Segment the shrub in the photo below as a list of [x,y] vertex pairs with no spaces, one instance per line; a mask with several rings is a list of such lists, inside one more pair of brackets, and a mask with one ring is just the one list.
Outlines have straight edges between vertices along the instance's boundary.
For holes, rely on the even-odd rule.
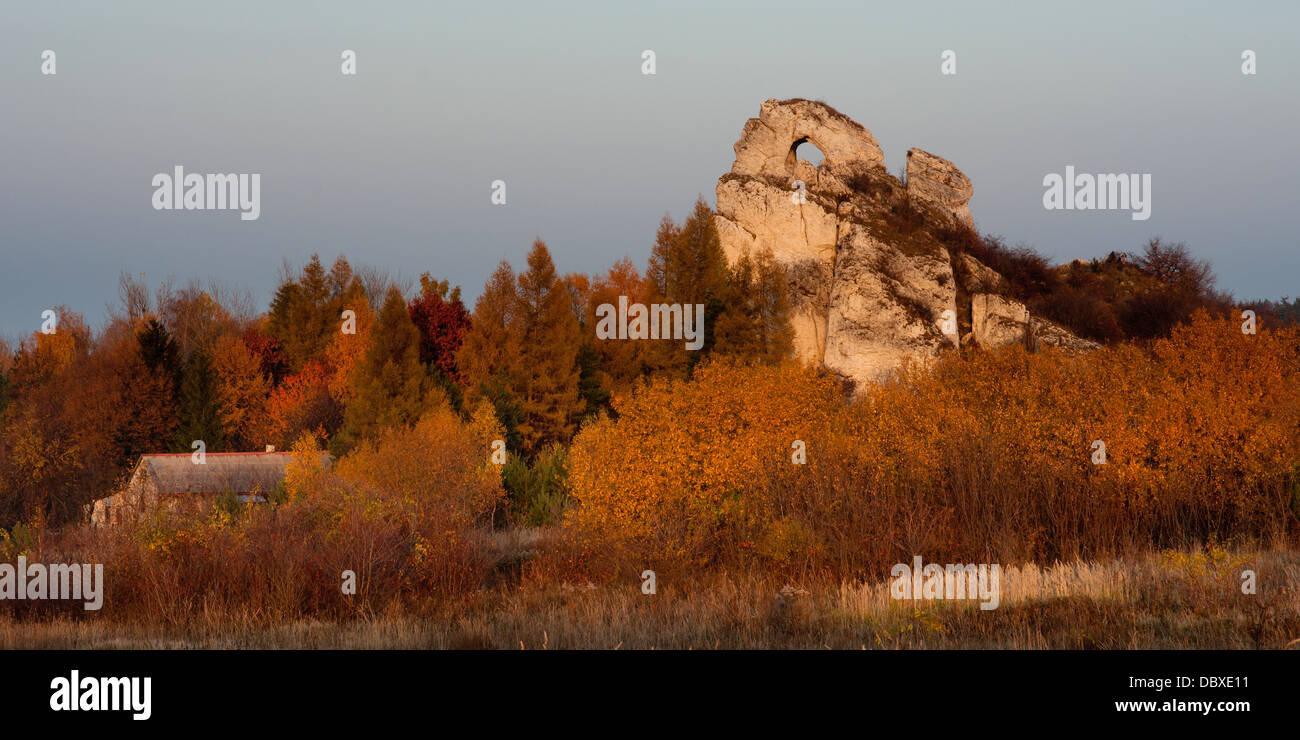
[[569,501],[569,494],[566,468],[568,453],[564,447],[554,443],[549,445],[530,463],[523,457],[512,455],[502,470],[503,484],[508,496],[511,516],[514,521],[531,526],[540,526],[556,524],[560,521]]
[[[691,381],[652,379],[633,394],[614,400],[617,422],[605,416],[587,424],[576,438],[570,453],[570,481],[576,505],[566,520],[583,546],[629,551],[665,563],[660,567],[698,565],[746,540],[737,536],[774,518],[766,500],[746,494],[769,466],[782,461],[789,465],[793,441],[810,439],[842,404],[834,379],[789,363],[767,368],[716,360],[700,366]],[[628,561],[627,567],[640,569],[640,561]]]
[[1105,343],[1121,341],[1125,335],[1110,305],[1093,290],[1084,287],[1064,286],[1034,302],[1035,312],[1069,329],[1079,336]]
[[[1292,329],[1243,335],[1237,322],[1201,315],[1150,346],[1125,345],[1080,356],[1049,350],[1031,354],[1018,347],[943,357],[930,367],[911,366],[892,382],[866,387],[852,403],[839,401],[833,380],[797,367],[761,368],[710,364],[688,381],[652,382],[616,404],[619,420],[601,419],[583,428],[573,445],[571,481],[577,505],[567,522],[597,568],[698,567],[711,563],[829,571],[839,576],[884,575],[890,566],[920,553],[933,562],[1003,562],[1100,557],[1159,547],[1186,547],[1211,539],[1265,540],[1295,533],[1291,471],[1300,463],[1300,331]],[[798,438],[807,445],[807,463],[792,465],[790,444]],[[1093,441],[1105,442],[1106,464],[1092,464]]]

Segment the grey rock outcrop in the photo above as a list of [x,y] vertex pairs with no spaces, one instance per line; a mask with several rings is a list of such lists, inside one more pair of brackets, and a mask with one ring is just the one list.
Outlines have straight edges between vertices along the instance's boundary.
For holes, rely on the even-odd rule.
[[[859,383],[881,379],[911,359],[925,361],[944,349],[958,346],[958,275],[962,275],[964,296],[986,295],[978,329],[972,320],[972,335],[992,346],[1007,342],[1018,324],[1032,327],[1034,320],[995,295],[1006,283],[998,273],[965,254],[955,271],[952,255],[939,236],[945,230],[972,228],[968,204],[974,192],[970,180],[950,161],[916,148],[909,151],[906,186],[886,171],[882,151],[869,130],[824,103],[802,99],[763,102],[757,118],[748,119],[734,148],[735,159],[730,172],[719,179],[715,223],[728,260],[768,250],[788,271],[796,356]],[[797,155],[800,146],[810,142],[824,154],[817,167]]]

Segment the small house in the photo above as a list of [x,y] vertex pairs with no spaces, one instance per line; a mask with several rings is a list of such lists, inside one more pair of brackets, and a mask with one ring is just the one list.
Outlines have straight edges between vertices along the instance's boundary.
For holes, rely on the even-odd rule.
[[[209,505],[220,496],[233,494],[239,502],[265,502],[269,494],[284,480],[288,467],[296,457],[293,453],[275,452],[272,446],[265,452],[206,453],[201,463],[194,460],[191,453],[157,454],[142,455],[123,488],[110,496],[96,500],[91,507],[91,524],[108,525],[138,517],[161,506],[172,510],[193,509]],[[320,452],[322,465],[328,467],[330,462],[329,452]]]

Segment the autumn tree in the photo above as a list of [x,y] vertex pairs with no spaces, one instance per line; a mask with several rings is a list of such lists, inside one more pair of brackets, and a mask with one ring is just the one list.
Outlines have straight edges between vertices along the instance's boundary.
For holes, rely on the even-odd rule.
[[681,226],[677,226],[667,214],[661,222],[646,273],[654,302],[660,302],[705,307],[705,336],[702,351],[687,351],[679,341],[657,340],[648,352],[648,360],[654,370],[680,376],[688,372],[712,346],[714,321],[722,311],[728,273],[726,257],[722,249],[711,209],[701,196]]
[[446,280],[434,281],[427,272],[420,276],[420,294],[411,300],[408,306],[408,313],[420,336],[420,361],[427,366],[432,374],[451,383],[462,382],[456,363],[456,354],[470,325],[470,315],[461,300],[459,286],[451,288]]
[[58,319],[54,333],[35,332],[27,339],[20,343],[12,362],[10,380],[15,395],[23,395],[27,389],[34,387],[61,374],[87,357],[91,350],[92,334],[81,315],[68,310],[66,306],[59,306],[53,309]]
[[158,318],[166,328],[175,342],[179,359],[182,364],[189,362],[193,355],[200,352],[211,354],[215,340],[223,334],[240,331],[243,323],[223,305],[212,290],[201,288],[197,282],[192,282],[182,288],[176,289],[165,283],[159,291],[158,304]]
[[429,403],[427,392],[430,386],[419,360],[420,336],[410,318],[404,298],[399,290],[393,286],[389,291],[372,331],[371,341],[355,372],[355,396],[345,410],[344,446],[350,445],[385,428],[412,425]]
[[217,340],[213,357],[218,415],[223,434],[232,450],[255,451],[264,443],[259,438],[260,431],[264,429],[268,383],[262,372],[259,360],[238,336],[227,334]]
[[191,451],[193,441],[204,441],[206,451],[222,451],[225,444],[218,393],[217,377],[211,357],[206,350],[198,350],[182,368],[178,399],[180,406],[180,422],[175,439],[175,451]]
[[595,284],[589,275],[578,272],[572,272],[564,275],[561,279],[567,292],[571,310],[578,321],[580,328],[586,329],[588,325],[587,311]]
[[83,484],[91,495],[104,493],[114,482],[114,477],[134,463],[140,455],[169,449],[178,420],[177,408],[171,375],[150,369],[140,352],[137,332],[124,321],[108,326],[96,340],[93,351],[69,373],[67,390],[62,391],[63,411],[77,420],[76,436],[83,454],[96,459],[85,461],[82,472]]
[[10,405],[5,412],[3,433],[0,433],[0,526],[11,527],[18,522],[37,519],[59,523],[75,518],[77,500],[86,496],[79,484],[84,460],[64,417],[55,413],[51,406],[48,393],[39,393]]
[[375,317],[365,294],[357,293],[344,298],[342,305],[342,311],[332,339],[325,353],[324,363],[330,374],[329,384],[331,393],[340,404],[345,405],[355,397],[357,382],[357,370],[371,342]]
[[57,525],[82,518],[84,504],[108,491],[127,460],[153,432],[148,428],[151,419],[134,385],[142,380],[144,365],[135,351],[134,338],[129,331],[119,331],[97,343],[81,317],[59,306],[57,329],[49,335],[38,331],[18,346],[9,379],[14,396],[0,419],[0,525],[9,526],[18,521],[39,521]]
[[719,295],[726,281],[726,261],[713,218],[714,213],[701,196],[694,205],[691,213],[680,227],[673,226],[670,217],[666,216],[660,227],[652,254],[648,276],[662,295],[670,302],[703,302]]
[[528,270],[518,277],[518,318],[520,326],[520,354],[514,389],[520,402],[522,418],[518,428],[523,450],[530,453],[540,450],[547,442],[568,440],[574,431],[583,407],[578,393],[579,371],[577,357],[580,345],[578,323],[567,286],[558,276],[546,245],[539,238],[527,256]]
[[1215,278],[1209,263],[1192,257],[1183,243],[1167,244],[1153,237],[1133,263],[1155,283],[1148,289],[1131,295],[1125,302],[1122,314],[1123,328],[1129,337],[1149,339],[1156,337],[1168,336],[1177,325],[1187,322],[1197,310],[1226,311],[1231,307],[1231,299],[1214,291]]
[[344,303],[365,292],[361,282],[355,278],[347,261],[341,255],[327,273],[317,255],[313,255],[298,278],[286,275],[277,289],[268,315],[267,326],[269,333],[277,339],[292,368],[299,369],[307,362],[322,357],[337,331]]
[[241,335],[241,339],[249,350],[258,360],[261,372],[267,379],[271,387],[277,386],[291,372],[288,359],[285,355],[277,339],[265,330],[260,324],[247,327]]
[[[87,370],[94,376],[105,376],[100,382],[107,386],[103,394],[114,408],[106,414],[108,426],[113,430],[114,463],[127,468],[142,454],[158,452],[169,448],[179,421],[179,407],[176,399],[174,358],[170,352],[170,341],[160,324],[148,317],[142,317],[135,322],[137,329],[124,331],[120,337],[102,339],[98,356]],[[145,339],[156,341],[156,345],[146,345]],[[152,351],[146,355],[146,346]]]
[[137,326],[151,311],[151,303],[147,286],[144,280],[144,272],[135,277],[124,271],[119,274],[119,299],[120,305],[115,311],[114,316],[122,319],[127,326]]
[[465,385],[465,403],[468,408],[475,408],[482,399],[490,402],[507,433],[506,441],[514,449],[520,441],[517,430],[520,416],[520,405],[514,389],[520,358],[519,354],[522,338],[516,275],[509,263],[503,260],[493,272],[476,302],[470,325],[456,354],[456,367]]
[[274,388],[267,399],[263,430],[257,436],[261,443],[276,445],[286,450],[306,432],[320,439],[329,439],[337,433],[343,421],[343,408],[330,392],[329,381],[330,377],[322,363],[313,361],[306,363],[299,372],[290,375]]
[[625,389],[646,373],[651,362],[649,355],[651,342],[596,338],[597,311],[601,305],[618,306],[620,297],[625,296],[629,304],[637,303],[648,304],[653,302],[653,291],[647,280],[643,278],[630,259],[624,257],[615,262],[605,275],[591,285],[585,310],[584,347],[589,346],[599,359],[602,387],[608,392]]
[[748,253],[743,254],[730,269],[722,298],[723,308],[716,319],[713,352],[773,364],[789,357],[793,352],[793,330],[789,321],[790,305],[784,268],[773,259],[768,249],[752,259]]
[[0,418],[3,418],[3,413],[10,399],[9,386],[9,375],[13,357],[12,352],[6,342],[0,337]]
[[669,291],[669,263],[672,258],[679,240],[680,228],[669,214],[665,214],[660,222],[647,266],[645,277],[649,285],[651,296],[667,299]]

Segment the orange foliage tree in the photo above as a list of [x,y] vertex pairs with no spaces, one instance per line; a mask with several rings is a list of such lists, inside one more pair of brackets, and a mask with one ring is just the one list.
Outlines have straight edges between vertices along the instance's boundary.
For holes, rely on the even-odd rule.
[[[1238,321],[1201,316],[1148,347],[1122,346],[1078,356],[1052,350],[1029,354],[1021,347],[960,354],[902,369],[890,382],[863,387],[852,402],[840,401],[833,381],[808,370],[709,364],[689,382],[652,381],[629,398],[615,400],[616,419],[602,419],[586,426],[572,445],[570,482],[577,505],[568,523],[585,544],[638,555],[621,561],[630,568],[649,561],[696,565],[722,559],[833,569],[839,575],[882,574],[919,553],[932,562],[1010,562],[1097,556],[1234,538],[1255,542],[1296,535],[1300,523],[1300,340],[1296,328],[1243,334]],[[806,461],[791,456],[795,439],[805,443]]]
[[343,420],[342,408],[330,391],[329,383],[330,375],[320,362],[308,362],[301,371],[288,377],[272,391],[266,403],[265,426],[260,437],[267,443],[287,447],[299,438],[303,432],[309,432],[319,438],[331,437],[337,432]]

